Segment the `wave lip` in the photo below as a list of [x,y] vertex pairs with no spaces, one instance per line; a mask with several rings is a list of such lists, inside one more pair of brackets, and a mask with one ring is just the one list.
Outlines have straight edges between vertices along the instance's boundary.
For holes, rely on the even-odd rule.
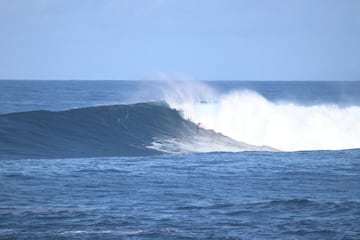
[[165,102],[149,102],[126,105],[99,106],[54,112],[50,111],[36,111],[13,113],[0,115],[0,159],[45,158],[107,157],[118,156],[143,156],[163,153],[188,152],[233,151],[256,150],[271,150],[271,148],[253,146],[233,140],[213,131],[202,129],[194,123],[183,118],[179,112],[170,108]]

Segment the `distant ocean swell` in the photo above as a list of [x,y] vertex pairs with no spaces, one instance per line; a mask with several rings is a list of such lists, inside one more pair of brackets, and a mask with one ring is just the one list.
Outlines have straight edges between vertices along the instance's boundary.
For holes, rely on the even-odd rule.
[[112,156],[143,156],[163,153],[192,152],[263,150],[270,150],[272,148],[252,146],[232,139],[211,130],[205,130],[194,123],[183,118],[179,112],[170,108],[165,102],[151,102],[134,104],[90,107],[57,112],[47,111],[38,111],[22,112],[0,115],[0,159],[47,158],[93,157]]

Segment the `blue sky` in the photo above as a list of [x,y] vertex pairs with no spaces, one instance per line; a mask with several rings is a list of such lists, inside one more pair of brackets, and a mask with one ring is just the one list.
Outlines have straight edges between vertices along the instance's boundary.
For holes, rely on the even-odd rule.
[[360,0],[100,0],[0,0],[0,79],[133,79],[190,78],[201,80],[360,80]]

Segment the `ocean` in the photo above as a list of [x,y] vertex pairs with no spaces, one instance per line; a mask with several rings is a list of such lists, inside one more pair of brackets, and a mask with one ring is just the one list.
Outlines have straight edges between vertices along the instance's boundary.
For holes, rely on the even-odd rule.
[[0,85],[0,239],[360,239],[360,82],[250,81],[216,81],[206,82],[184,81],[60,81],[1,80]]

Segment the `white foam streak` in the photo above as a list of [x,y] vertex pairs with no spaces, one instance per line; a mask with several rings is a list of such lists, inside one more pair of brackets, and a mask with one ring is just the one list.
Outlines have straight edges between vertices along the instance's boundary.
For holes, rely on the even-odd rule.
[[[270,146],[274,148],[287,151],[298,150],[332,150],[341,149],[360,148],[360,106],[342,107],[334,105],[325,105],[303,106],[290,103],[275,103],[267,100],[257,93],[248,91],[241,91],[228,93],[224,95],[217,94],[206,86],[197,83],[192,86],[191,92],[185,91],[186,94],[181,93],[181,89],[189,89],[189,84],[183,88],[177,88],[178,95],[172,91],[168,96],[167,101],[172,107],[183,112],[184,117],[196,123],[200,123],[205,128],[214,130],[234,139],[248,144],[260,146]],[[190,97],[185,95],[193,95]],[[207,101],[206,103],[200,101]]]

